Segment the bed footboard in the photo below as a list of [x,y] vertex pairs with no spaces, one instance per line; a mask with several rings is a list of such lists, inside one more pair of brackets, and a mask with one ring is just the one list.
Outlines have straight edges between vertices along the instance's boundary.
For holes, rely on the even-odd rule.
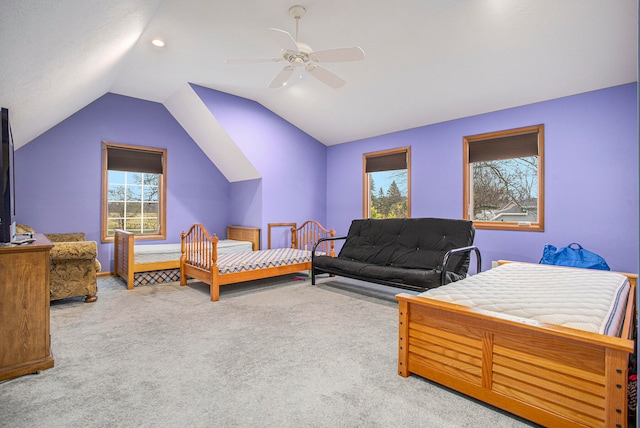
[[[404,377],[416,374],[545,426],[627,427],[627,378],[629,354],[633,352],[633,341],[629,339],[633,322],[625,322],[622,339],[486,312],[471,310],[463,306],[403,293],[396,296],[399,302],[398,373]],[[632,318],[635,298],[635,286],[631,286],[626,315]]]
[[211,301],[217,301],[219,297],[219,290],[217,278],[218,274],[217,261],[217,245],[218,239],[216,235],[212,237],[208,234],[205,228],[200,224],[194,224],[187,233],[182,231],[181,238],[180,279],[180,286],[186,286],[187,276],[200,280],[210,285],[211,289]]

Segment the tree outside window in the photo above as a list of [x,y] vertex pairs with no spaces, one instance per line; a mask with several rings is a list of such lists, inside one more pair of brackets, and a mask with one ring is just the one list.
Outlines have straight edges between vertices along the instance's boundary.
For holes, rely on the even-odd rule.
[[115,229],[123,229],[138,234],[158,234],[160,230],[159,190],[161,174],[118,171],[109,170],[108,175],[109,184],[108,203],[108,235],[113,235]]
[[543,125],[536,126],[467,137],[463,139],[464,153],[464,218],[473,220],[476,228],[529,230],[542,231],[544,222],[543,149]]
[[364,185],[365,191],[363,209],[365,218],[405,218],[410,217],[409,154],[409,147],[365,154],[363,155]]

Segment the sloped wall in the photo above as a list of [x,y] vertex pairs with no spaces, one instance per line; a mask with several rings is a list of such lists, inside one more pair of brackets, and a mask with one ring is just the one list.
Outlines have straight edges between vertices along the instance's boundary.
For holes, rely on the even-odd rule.
[[[255,197],[261,199],[261,213],[260,224],[248,224],[252,226],[262,228],[262,247],[266,249],[267,231],[268,223],[296,222],[299,224],[313,218],[326,226],[326,146],[254,101],[194,85],[193,88],[228,134],[258,171],[261,177],[261,185],[252,192],[260,192],[260,196],[246,196],[232,195],[232,202],[243,204],[251,204],[244,198]],[[232,212],[239,213],[245,211],[235,206],[231,206]],[[242,219],[230,218],[239,223]],[[234,185],[231,189],[239,188]]]
[[164,243],[180,242],[180,233],[196,222],[203,223],[209,232],[224,236],[229,219],[229,183],[220,172],[161,104],[113,94],[106,94],[15,152],[17,222],[28,224],[43,233],[83,231],[87,234],[87,239],[99,242],[99,259],[105,271],[112,271],[113,243],[100,243],[102,171],[102,141],[168,149],[167,230],[167,239]]

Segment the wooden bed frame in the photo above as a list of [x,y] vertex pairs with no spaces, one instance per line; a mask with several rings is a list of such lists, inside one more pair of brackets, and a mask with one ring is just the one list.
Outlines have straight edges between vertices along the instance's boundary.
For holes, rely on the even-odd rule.
[[[128,289],[134,289],[134,277],[135,273],[156,271],[163,270],[176,270],[180,269],[180,257],[177,253],[176,259],[168,261],[136,264],[134,258],[134,246],[135,234],[122,230],[115,230],[114,247],[114,275],[123,278],[127,285]],[[260,248],[260,228],[236,226],[227,226],[227,239],[251,242],[254,251]]]
[[626,427],[628,422],[627,386],[629,356],[634,350],[633,334],[635,313],[636,274],[625,274],[629,279],[631,288],[627,302],[622,337],[618,338],[472,309],[463,306],[403,293],[396,296],[399,303],[399,349],[398,374],[404,377],[415,374],[537,423],[548,426]]
[[[182,254],[180,266],[181,271],[180,280],[182,286],[187,285],[187,277],[194,278],[205,283],[210,286],[210,299],[215,302],[219,300],[220,286],[235,283],[295,273],[311,269],[311,261],[307,262],[232,273],[220,274],[217,264],[217,245],[218,239],[215,235],[211,237],[201,224],[194,224],[187,233],[182,232]],[[274,223],[268,224],[269,241],[270,241],[272,227],[291,226],[291,248],[303,249],[313,247],[312,239],[335,236],[335,231],[326,229],[316,221],[310,219],[298,228],[295,223]],[[328,241],[329,244],[319,249],[323,252],[335,256],[334,241]],[[198,265],[186,261],[198,259]]]

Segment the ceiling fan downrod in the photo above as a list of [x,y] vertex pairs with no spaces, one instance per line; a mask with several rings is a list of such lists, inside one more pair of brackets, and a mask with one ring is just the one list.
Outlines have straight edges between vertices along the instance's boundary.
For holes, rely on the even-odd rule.
[[306,13],[306,9],[302,6],[298,5],[293,5],[289,10],[290,15],[295,18],[296,24],[296,30],[295,41],[299,43],[299,21],[302,16]]

